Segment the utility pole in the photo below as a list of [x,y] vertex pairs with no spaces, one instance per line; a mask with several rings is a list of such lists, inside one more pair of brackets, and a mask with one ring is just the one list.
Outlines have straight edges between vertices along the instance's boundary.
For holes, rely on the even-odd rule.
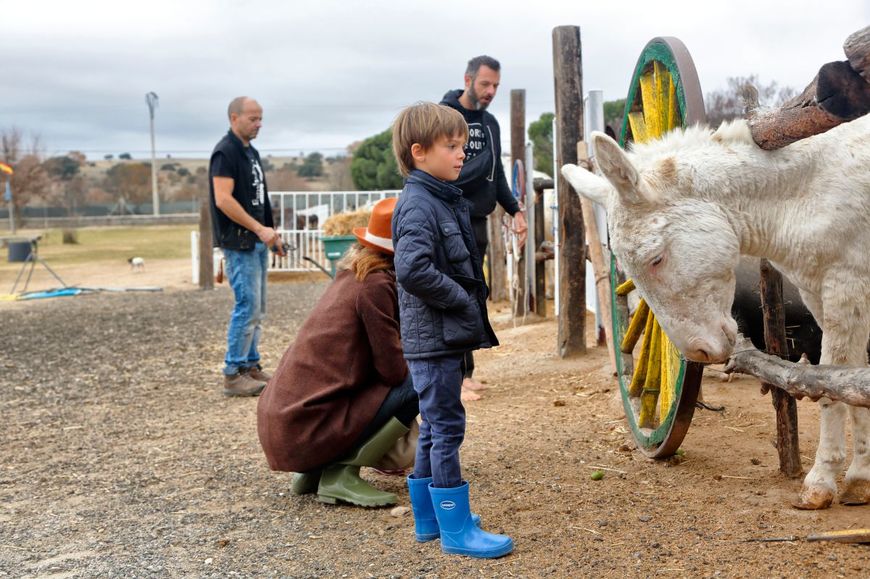
[[149,109],[150,121],[151,153],[152,194],[153,216],[160,216],[158,189],[157,188],[157,176],[155,152],[154,112],[158,105],[158,95],[152,91],[145,95],[147,105]]

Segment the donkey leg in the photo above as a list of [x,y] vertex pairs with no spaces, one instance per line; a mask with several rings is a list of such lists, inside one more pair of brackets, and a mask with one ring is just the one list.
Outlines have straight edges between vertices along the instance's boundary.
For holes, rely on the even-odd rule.
[[800,509],[824,509],[830,506],[836,494],[836,477],[843,465],[845,458],[845,422],[848,408],[844,403],[834,402],[827,398],[821,398],[819,402],[821,408],[820,413],[820,436],[814,465],[804,480],[803,487],[800,497],[793,505]]
[[840,498],[840,502],[846,505],[862,505],[870,503],[870,408],[850,407],[853,430],[853,458],[845,478],[846,487]]

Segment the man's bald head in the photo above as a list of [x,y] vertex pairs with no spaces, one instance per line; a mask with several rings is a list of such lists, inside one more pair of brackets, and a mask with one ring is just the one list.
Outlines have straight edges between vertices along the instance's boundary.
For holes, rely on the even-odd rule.
[[241,115],[242,112],[247,101],[251,101],[255,104],[259,104],[254,100],[249,97],[245,96],[240,96],[235,98],[229,103],[228,110],[228,118],[232,121],[232,114]]
[[262,120],[262,109],[256,100],[246,96],[241,96],[233,99],[228,106],[228,115],[231,127],[233,131],[243,142],[246,145],[256,137],[261,126]]

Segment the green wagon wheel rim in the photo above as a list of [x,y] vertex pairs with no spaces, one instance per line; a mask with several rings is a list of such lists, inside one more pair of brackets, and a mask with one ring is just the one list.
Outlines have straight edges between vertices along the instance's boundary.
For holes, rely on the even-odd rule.
[[[619,268],[614,255],[611,260],[612,316],[614,346],[620,390],[627,419],[639,449],[648,456],[656,458],[670,457],[677,451],[689,428],[700,388],[703,365],[687,361],[663,332],[649,309],[642,305],[630,316],[628,303],[637,297]],[[630,142],[642,142],[659,137],[672,129],[706,121],[703,100],[695,66],[684,44],[674,37],[659,37],[650,41],[640,55],[630,85],[619,143],[624,147]],[[637,317],[634,327],[630,327],[632,317]],[[626,291],[616,292],[621,284]],[[631,328],[632,333],[626,341],[626,335]]]

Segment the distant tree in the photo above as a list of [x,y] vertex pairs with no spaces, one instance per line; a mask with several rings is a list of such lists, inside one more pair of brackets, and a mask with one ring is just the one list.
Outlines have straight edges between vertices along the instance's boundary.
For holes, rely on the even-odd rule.
[[104,181],[104,187],[123,201],[138,204],[145,203],[151,199],[151,170],[150,163],[137,162],[139,163],[121,163],[113,165],[107,172]]
[[306,156],[302,165],[298,170],[298,174],[300,177],[311,178],[323,176],[323,155],[317,152],[313,152]]
[[328,182],[332,190],[341,191],[353,190],[354,186],[351,174],[352,157],[342,155],[328,158],[327,161],[330,166],[328,173]]
[[177,164],[175,163],[164,163],[160,168],[161,171],[164,171],[175,172],[177,168]]
[[43,166],[42,151],[39,137],[31,134],[29,146],[25,147],[23,131],[16,127],[7,128],[0,130],[0,160],[14,167],[14,173],[11,178],[11,187],[13,194],[13,218],[18,225],[20,221],[21,209],[37,200],[44,200],[49,196],[50,181]]
[[708,125],[716,129],[723,121],[744,117],[743,89],[746,84],[752,84],[758,90],[759,104],[763,106],[777,106],[797,94],[795,89],[787,86],[781,87],[774,81],[768,84],[762,84],[757,75],[753,74],[747,77],[729,77],[726,81],[726,88],[708,93],[704,99]]
[[105,154],[104,157],[105,160],[112,160],[114,159],[114,155],[112,154]]
[[351,175],[356,188],[360,190],[372,190],[401,189],[403,185],[403,180],[399,172],[392,149],[392,133],[390,128],[383,132],[366,139],[356,148],[351,165]]
[[76,207],[82,204],[85,200],[86,189],[84,179],[81,174],[80,170],[85,161],[85,157],[80,153],[72,152],[67,155],[50,158],[44,161],[43,166],[51,182],[51,197],[50,201],[54,204],[61,204],[71,213],[75,212]]
[[183,167],[181,167],[177,169],[177,174],[182,177],[186,177],[192,174],[190,172],[187,168]]
[[604,102],[603,106],[604,114],[604,121],[606,126],[610,126],[614,131],[617,136],[620,134],[622,126],[626,100],[624,99],[619,99],[617,100]]
[[122,160],[132,160],[132,157],[130,153],[126,153],[126,152],[118,155],[118,158]]
[[534,169],[549,175],[553,174],[553,128],[552,123],[555,116],[554,113],[546,112],[541,114],[540,118],[529,125],[528,130],[528,138],[533,143],[534,157]]

